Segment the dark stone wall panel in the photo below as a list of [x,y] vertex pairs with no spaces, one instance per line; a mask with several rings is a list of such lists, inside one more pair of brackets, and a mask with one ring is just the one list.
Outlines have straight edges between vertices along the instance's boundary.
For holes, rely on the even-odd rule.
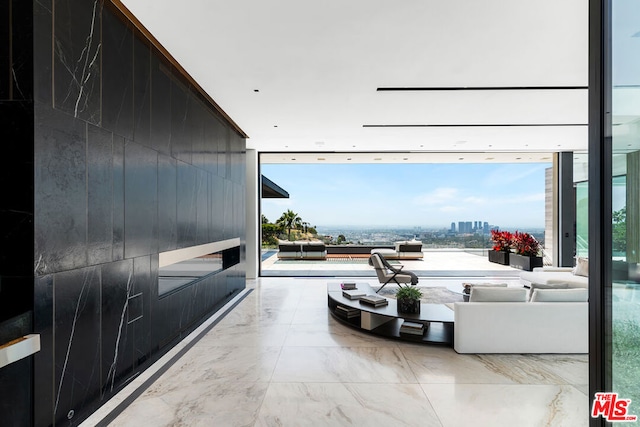
[[197,196],[198,192],[197,183],[197,170],[192,166],[182,162],[178,162],[177,167],[177,213],[178,247],[187,247],[195,245],[196,241],[197,207]]
[[152,56],[151,63],[151,107],[150,120],[151,124],[150,135],[150,146],[162,154],[171,155],[172,114],[171,87],[170,68],[161,60],[156,56]]
[[113,261],[124,259],[124,242],[125,212],[125,174],[124,170],[125,142],[124,138],[116,135],[113,135],[113,175],[112,179],[113,185],[113,195],[112,219],[113,235],[112,237],[113,243],[112,249]]
[[34,290],[34,331],[40,334],[41,350],[34,355],[34,426],[48,426],[53,424],[55,386],[54,379],[55,365],[53,336],[54,338],[54,294],[53,275],[48,275],[36,279]]
[[133,107],[133,86],[134,82],[133,71],[133,33],[116,17],[108,12],[103,15],[102,38],[102,126],[127,139],[133,139],[133,122],[134,118]]
[[53,0],[39,0],[33,3],[33,21],[34,55],[33,59],[34,67],[33,81],[34,89],[34,99],[46,105],[53,105],[53,77],[52,73],[53,65],[52,59],[53,17]]
[[[31,425],[33,415],[31,408],[32,385],[30,381],[24,381],[32,376],[33,355],[22,360],[13,363],[0,369],[0,384],[5,385],[11,384],[13,386],[0,386],[0,411],[3,425],[12,426],[27,426]],[[0,321],[0,343],[4,343],[31,333],[33,327],[32,322],[32,316],[33,312],[30,310],[5,321]]]
[[0,17],[3,23],[0,28],[0,100],[33,100],[33,94],[33,8],[32,2],[15,0],[1,0],[0,5]]
[[64,113],[46,108],[36,102],[35,111],[35,234],[35,264],[37,274],[41,274],[84,267],[87,263],[87,199],[86,176],[86,123]]
[[54,278],[55,331],[54,338],[55,382],[54,416],[57,422],[65,422],[76,413],[82,413],[83,409],[99,398],[101,387],[100,367],[101,363],[100,338],[101,299],[100,268],[93,267],[57,273]]
[[229,141],[230,133],[229,129],[223,126],[218,126],[215,139],[216,140],[218,153],[217,160],[217,174],[221,177],[226,178],[227,172],[227,158],[229,154]]
[[128,142],[125,149],[125,258],[132,258],[157,252],[157,152],[132,142]]
[[151,57],[150,46],[137,38],[134,38],[133,49],[134,47],[133,64],[133,92],[134,140],[138,143],[153,148],[150,135],[151,129]]
[[133,287],[134,279],[133,260],[126,260],[108,264],[102,267],[102,278],[101,287],[102,295],[101,304],[102,320],[101,324],[102,350],[102,370],[102,395],[107,396],[117,390],[119,383],[131,375],[134,369],[133,346],[133,337],[129,330],[128,323],[128,306],[129,298],[134,294]]
[[[157,259],[157,255],[150,257],[139,257],[134,260],[133,291],[129,301],[129,309],[127,319],[130,331],[133,335],[133,355],[136,368],[149,357],[152,349],[151,332],[153,326],[151,320],[151,312],[152,302],[157,301],[157,260],[154,265],[152,258]],[[155,271],[151,266],[155,265]]]
[[224,239],[224,215],[226,203],[224,197],[224,179],[218,176],[211,176],[210,194],[211,192],[210,200],[211,206],[210,210],[211,214],[210,218],[210,233],[212,241],[219,241]]
[[196,169],[196,191],[195,195],[196,211],[196,238],[195,243],[198,245],[208,243],[212,241],[210,237],[208,225],[209,225],[209,204],[208,200],[209,194],[209,184],[208,175],[204,170]]
[[178,233],[177,228],[178,219],[177,214],[178,207],[177,200],[177,160],[160,154],[158,157],[158,198],[159,250],[160,252],[172,250],[177,248]]
[[55,107],[74,116],[99,125],[101,117],[101,92],[100,88],[101,76],[101,30],[102,2],[98,0],[89,1],[83,0],[56,0],[55,5],[54,28],[54,79]]
[[171,156],[188,164],[192,164],[192,138],[189,126],[190,119],[191,97],[187,86],[172,78],[171,85]]
[[87,195],[88,199],[87,212],[88,263],[92,265],[109,262],[113,260],[113,149],[112,134],[89,124],[87,136]]

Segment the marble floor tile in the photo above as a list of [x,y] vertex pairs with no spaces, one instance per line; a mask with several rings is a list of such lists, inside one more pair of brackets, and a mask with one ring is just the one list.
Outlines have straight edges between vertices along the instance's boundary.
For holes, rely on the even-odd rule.
[[583,355],[574,357],[566,355],[552,355],[554,356],[511,354],[497,354],[487,355],[483,354],[477,356],[487,368],[503,375],[516,383],[529,384],[582,384],[588,381],[588,364]]
[[351,347],[283,347],[281,354],[272,378],[272,382],[332,382],[413,383],[417,382],[404,357],[397,348]]
[[285,383],[270,385],[258,417],[256,426],[289,426],[293,427],[310,426],[365,426],[372,427],[405,426],[438,427],[442,425],[420,386],[416,384],[368,384]]
[[452,348],[439,346],[431,346],[404,344],[398,344],[412,370],[420,383],[441,384],[452,384],[456,383],[467,384],[507,384],[517,382],[510,378],[509,369],[502,372],[497,364],[486,364],[478,355],[460,354],[456,353]]
[[173,365],[163,376],[172,380],[168,381],[158,381],[159,384],[166,383],[165,389],[169,390],[185,383],[218,383],[227,381],[232,382],[266,382],[270,381],[281,351],[281,347],[208,347],[198,346],[193,348]]
[[270,347],[283,345],[289,330],[289,325],[255,325],[239,326],[221,322],[206,335],[200,339],[199,345],[206,347],[217,347],[221,346],[228,347]]
[[389,339],[385,339],[378,336],[360,331],[331,319],[327,324],[301,325],[292,325],[289,330],[284,346],[295,346],[318,347],[336,346],[341,347],[397,347],[397,341]]
[[303,309],[298,307],[291,323],[294,325],[307,325],[326,324],[330,323],[333,319],[326,306],[321,307],[316,307]]
[[266,393],[268,387],[268,383],[250,383],[230,382],[222,384],[218,384],[214,387],[189,384],[184,384],[181,389],[163,393],[156,392],[153,386],[141,396],[109,425],[113,427],[132,427],[147,426],[160,427],[169,426],[200,427],[223,426],[250,426],[255,424],[261,403]]
[[589,426],[589,401],[587,397],[572,386],[556,385],[523,385],[519,384],[505,385],[477,384],[421,384],[424,390],[440,419],[444,427],[465,427],[469,426],[480,427],[488,426],[549,427],[568,427]]

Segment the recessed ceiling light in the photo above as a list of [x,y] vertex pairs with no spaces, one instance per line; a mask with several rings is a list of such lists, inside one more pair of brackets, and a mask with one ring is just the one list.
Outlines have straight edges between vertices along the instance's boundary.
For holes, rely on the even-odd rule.
[[347,158],[348,161],[349,159],[349,161],[353,159],[351,158]]
[[291,158],[292,161],[295,161],[297,159],[295,158]]
[[516,160],[520,160],[523,158],[520,157],[516,157]]
[[465,160],[463,159],[465,158],[461,157],[457,160]]

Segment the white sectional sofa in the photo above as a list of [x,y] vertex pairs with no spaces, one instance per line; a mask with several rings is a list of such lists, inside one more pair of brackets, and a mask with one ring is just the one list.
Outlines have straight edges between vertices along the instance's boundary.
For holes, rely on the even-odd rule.
[[[588,353],[588,304],[586,300],[587,290],[577,289],[536,289],[534,301],[528,301],[529,291],[527,290],[517,298],[520,302],[509,302],[514,298],[506,297],[496,297],[492,303],[480,297],[480,302],[474,301],[473,294],[477,292],[474,288],[470,302],[458,302],[454,304],[454,350],[459,353]],[[506,294],[516,290],[512,288],[492,288],[503,289]],[[574,299],[580,302],[561,302]]]
[[587,258],[579,257],[576,260],[576,267],[542,267],[534,268],[531,272],[524,271],[520,273],[520,280],[523,285],[532,289],[536,287],[541,288],[588,288],[589,264]]
[[520,281],[524,286],[531,287],[531,285],[559,285],[566,284],[568,288],[588,288],[588,275],[586,276],[574,274],[574,268],[568,267],[539,267],[532,270],[534,271],[524,271],[520,273]]

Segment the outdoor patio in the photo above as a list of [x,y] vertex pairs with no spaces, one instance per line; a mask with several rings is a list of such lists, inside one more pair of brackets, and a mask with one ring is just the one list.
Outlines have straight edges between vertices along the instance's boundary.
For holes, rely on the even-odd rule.
[[[393,264],[404,265],[404,269],[411,271],[421,277],[458,277],[515,278],[519,276],[520,270],[511,267],[489,262],[486,252],[457,249],[423,249],[424,256],[422,260],[389,261]],[[371,277],[376,276],[372,266],[368,266],[368,255],[355,256],[343,255],[338,257],[330,256],[325,260],[279,260],[277,256],[277,250],[263,252],[261,271],[261,276],[309,276],[313,277],[332,276]]]

